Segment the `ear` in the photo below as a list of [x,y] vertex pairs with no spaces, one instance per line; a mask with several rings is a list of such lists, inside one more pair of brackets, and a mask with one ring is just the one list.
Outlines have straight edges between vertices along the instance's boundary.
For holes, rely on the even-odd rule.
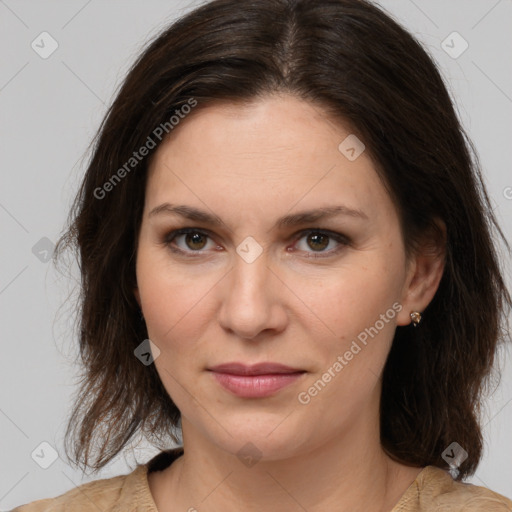
[[410,313],[414,311],[423,312],[431,301],[436,293],[444,271],[446,252],[446,225],[441,219],[436,219],[435,223],[438,228],[426,234],[414,253],[409,259],[407,269],[407,275],[402,292],[402,309],[397,317],[397,325],[407,325],[411,323]]

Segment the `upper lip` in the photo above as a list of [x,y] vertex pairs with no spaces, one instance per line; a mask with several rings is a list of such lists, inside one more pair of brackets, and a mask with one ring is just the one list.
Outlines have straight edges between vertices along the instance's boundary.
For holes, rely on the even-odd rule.
[[208,368],[209,370],[222,373],[237,375],[255,375],[278,374],[282,374],[304,372],[304,370],[290,367],[279,363],[265,362],[251,365],[235,362],[222,364]]

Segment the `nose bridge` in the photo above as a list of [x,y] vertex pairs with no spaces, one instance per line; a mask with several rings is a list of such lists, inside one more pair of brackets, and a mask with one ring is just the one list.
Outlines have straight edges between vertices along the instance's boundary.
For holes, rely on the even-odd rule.
[[255,238],[248,236],[236,248],[236,257],[234,261],[232,289],[232,293],[237,296],[239,300],[243,301],[247,300],[254,301],[264,299],[265,291],[268,287],[269,276],[270,272],[268,258],[268,253],[261,244],[257,242]]
[[273,274],[270,268],[267,253],[253,237],[249,237],[237,246],[236,253],[229,281],[229,286],[223,298],[223,303],[221,307],[220,320],[224,327],[235,332],[241,337],[254,338],[260,331],[276,326],[273,325],[277,296],[272,282]]

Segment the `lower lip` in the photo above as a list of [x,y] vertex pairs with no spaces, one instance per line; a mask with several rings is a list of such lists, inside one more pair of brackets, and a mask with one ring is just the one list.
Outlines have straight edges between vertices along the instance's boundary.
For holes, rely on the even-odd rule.
[[304,372],[298,373],[275,374],[255,375],[237,375],[215,372],[213,374],[217,380],[225,389],[238,396],[246,398],[255,398],[268,397],[297,380],[302,376]]

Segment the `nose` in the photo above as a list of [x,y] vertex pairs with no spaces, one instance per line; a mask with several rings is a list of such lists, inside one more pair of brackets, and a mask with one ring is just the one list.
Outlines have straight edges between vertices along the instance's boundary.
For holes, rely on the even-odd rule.
[[240,338],[252,340],[262,337],[264,332],[266,337],[272,331],[278,333],[285,329],[287,321],[286,308],[284,302],[286,298],[286,288],[275,271],[269,266],[265,251],[255,261],[249,262],[245,260],[237,254],[232,268],[223,281],[224,283],[221,289],[221,304],[219,316],[219,322],[222,327]]

